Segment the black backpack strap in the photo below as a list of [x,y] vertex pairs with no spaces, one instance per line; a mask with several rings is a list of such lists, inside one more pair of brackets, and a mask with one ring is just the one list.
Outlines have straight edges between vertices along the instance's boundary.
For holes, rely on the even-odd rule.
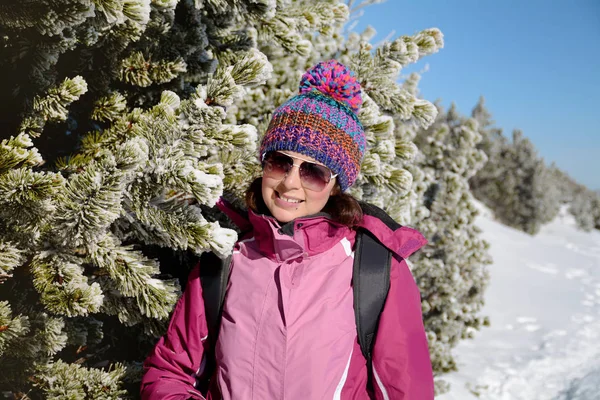
[[364,230],[359,230],[356,235],[353,274],[353,283],[354,305],[358,339],[363,354],[367,361],[368,375],[368,389],[373,391],[372,372],[372,352],[380,316],[390,287],[391,252],[368,232]]
[[205,313],[208,329],[209,352],[206,355],[206,363],[204,371],[202,375],[207,378],[202,382],[198,382],[198,390],[208,390],[208,381],[212,375],[216,366],[215,353],[215,349],[219,333],[222,310],[227,286],[229,278],[229,272],[231,260],[231,255],[225,259],[221,259],[211,252],[206,252],[201,255],[200,262],[200,277],[203,294]]

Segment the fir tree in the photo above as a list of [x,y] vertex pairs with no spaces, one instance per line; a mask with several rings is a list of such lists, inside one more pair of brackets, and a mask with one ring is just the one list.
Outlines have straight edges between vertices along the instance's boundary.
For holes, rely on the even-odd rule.
[[600,193],[596,190],[594,199],[592,202],[593,213],[595,217],[594,226],[594,228],[600,230]]
[[[486,162],[485,152],[476,148],[482,137],[478,132],[477,122],[473,119],[466,120],[458,115],[456,108],[453,104],[446,113],[441,109],[435,122],[429,129],[419,131],[415,141],[419,149],[418,165],[423,169],[423,178],[418,184],[424,187],[421,200],[428,211],[424,218],[414,220],[416,225],[430,241],[412,262],[414,274],[421,291],[425,326],[427,331],[434,370],[438,377],[447,372],[458,369],[451,351],[459,340],[472,337],[473,333],[487,323],[487,319],[479,314],[484,299],[483,295],[489,279],[486,267],[491,261],[488,251],[489,244],[481,238],[481,231],[474,223],[478,213],[469,189],[468,181]],[[448,384],[439,378],[436,382],[436,393],[442,393],[448,390]]]
[[568,210],[575,218],[575,220],[580,228],[586,231],[600,228],[600,193],[597,191],[593,191],[578,183],[570,176],[565,172],[561,170],[553,163],[549,168],[549,174],[551,175],[553,183],[558,193],[559,202],[563,205],[567,206]]
[[576,184],[572,188],[572,199],[569,205],[569,212],[574,216],[578,226],[585,231],[591,231],[598,227],[598,222],[599,208],[598,208],[600,196],[582,185]]
[[472,111],[472,116],[480,125],[479,131],[483,139],[478,148],[485,152],[488,158],[487,164],[470,179],[471,187],[474,195],[492,209],[497,219],[503,223],[531,234],[537,233],[542,225],[551,221],[559,212],[559,193],[551,172],[544,162],[538,155],[534,145],[517,130],[513,131],[513,138],[512,142],[506,139],[501,130],[493,126],[491,115],[485,106],[484,98],[480,98],[479,102]]
[[503,178],[504,169],[500,168],[501,156],[502,150],[508,146],[508,142],[501,129],[496,128],[491,114],[485,106],[485,98],[482,96],[472,111],[471,116],[478,122],[478,132],[483,138],[477,147],[485,153],[488,160],[482,169],[472,176],[469,182],[472,191],[477,198],[487,204],[492,204],[494,200],[502,196],[501,189],[499,185]]
[[503,180],[499,183],[502,195],[495,199],[493,209],[497,218],[504,223],[534,235],[538,232],[542,224],[549,222],[558,214],[558,197],[547,169],[542,159],[538,157],[535,147],[528,139],[524,137],[521,131],[515,130],[513,134],[513,141],[501,151],[500,160],[500,166]]
[[292,16],[284,23],[274,1],[172,1],[122,0],[102,2],[28,1],[0,4],[2,101],[9,106],[2,110],[2,140],[0,144],[0,391],[22,398],[122,398],[125,381],[130,394],[137,394],[141,360],[163,330],[180,289],[175,279],[160,275],[159,264],[144,251],[151,245],[199,254],[208,250],[224,256],[237,238],[235,233],[208,219],[203,210],[213,205],[225,187],[234,186],[223,153],[254,154],[258,135],[254,125],[227,123],[227,108],[251,86],[265,82],[272,69],[264,54],[256,49],[257,36],[268,33],[274,42],[296,52],[303,48],[299,33],[306,27]]

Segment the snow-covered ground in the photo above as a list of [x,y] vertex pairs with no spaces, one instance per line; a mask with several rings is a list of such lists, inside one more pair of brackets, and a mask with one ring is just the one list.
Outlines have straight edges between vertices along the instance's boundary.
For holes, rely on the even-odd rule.
[[572,218],[563,210],[555,221],[543,227],[540,233],[533,237],[495,222],[485,208],[479,204],[482,213],[476,223],[484,231],[483,236],[491,245],[491,252],[494,262],[489,268],[491,277],[483,313],[491,318],[491,326],[477,333],[474,339],[461,342],[455,351],[460,371],[447,376],[452,386],[450,393],[440,396],[435,400],[600,400],[600,230],[589,233],[578,230]]

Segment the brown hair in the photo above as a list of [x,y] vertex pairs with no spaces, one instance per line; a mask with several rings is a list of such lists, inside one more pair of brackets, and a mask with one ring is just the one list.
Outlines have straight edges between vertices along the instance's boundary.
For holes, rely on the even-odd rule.
[[[334,221],[347,226],[352,227],[359,223],[363,219],[363,214],[361,206],[355,198],[349,194],[343,193],[338,183],[336,182],[328,201],[322,211],[328,213]],[[264,202],[262,195],[262,176],[253,181],[246,192],[245,198],[247,207],[255,212],[262,214],[269,214],[269,211]]]

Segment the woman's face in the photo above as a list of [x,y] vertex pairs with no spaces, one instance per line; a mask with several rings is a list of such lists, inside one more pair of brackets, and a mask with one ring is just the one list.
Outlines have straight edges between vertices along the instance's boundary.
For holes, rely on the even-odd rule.
[[[293,167],[283,178],[279,179],[272,178],[267,174],[263,173],[262,186],[262,194],[264,202],[271,213],[278,221],[285,223],[300,217],[318,213],[324,208],[330,196],[335,184],[335,178],[331,180],[323,190],[317,191],[306,189],[302,186],[299,173],[299,168]],[[317,161],[312,158],[299,153],[288,151],[283,152],[293,158],[300,157],[293,162],[298,166],[305,160],[319,164]]]

